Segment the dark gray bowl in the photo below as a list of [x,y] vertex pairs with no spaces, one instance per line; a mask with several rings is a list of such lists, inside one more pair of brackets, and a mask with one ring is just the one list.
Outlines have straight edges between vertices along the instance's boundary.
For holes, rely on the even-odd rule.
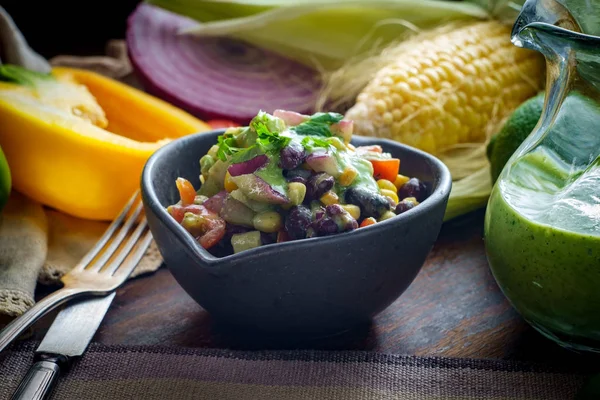
[[352,143],[356,145],[380,144],[384,150],[401,159],[401,173],[419,178],[428,184],[430,196],[418,206],[396,217],[368,227],[337,235],[268,245],[220,258],[214,256],[204,249],[170,217],[164,208],[180,200],[175,183],[176,177],[184,177],[199,187],[199,160],[217,140],[223,129],[186,136],[176,140],[161,148],[149,158],[143,171],[141,186],[143,202],[151,231],[166,264],[178,282],[193,299],[209,312],[217,323],[265,333],[292,333],[309,336],[332,334],[366,322],[397,299],[413,281],[423,264],[440,230],[451,186],[451,176],[445,165],[427,153],[391,141],[355,136]]

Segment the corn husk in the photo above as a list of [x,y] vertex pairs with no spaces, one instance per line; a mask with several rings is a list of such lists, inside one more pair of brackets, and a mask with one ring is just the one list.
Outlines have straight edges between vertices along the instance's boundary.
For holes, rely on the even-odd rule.
[[357,54],[371,53],[398,39],[403,33],[426,29],[454,21],[469,21],[490,18],[488,10],[475,3],[440,0],[307,0],[300,1],[268,0],[145,0],[148,3],[191,18],[199,22],[183,30],[182,33],[206,37],[211,36],[232,36],[321,70],[329,70],[339,67]]

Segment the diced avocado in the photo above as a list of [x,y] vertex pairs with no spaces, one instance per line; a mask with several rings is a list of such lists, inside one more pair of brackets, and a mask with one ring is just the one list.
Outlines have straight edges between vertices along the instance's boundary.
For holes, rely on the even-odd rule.
[[251,231],[244,233],[236,234],[232,235],[231,242],[234,252],[235,253],[241,252],[253,248],[258,247],[262,245],[261,239],[261,235],[259,231]]
[[208,175],[205,182],[202,185],[198,191],[198,194],[210,197],[216,194],[224,189],[224,180],[229,164],[218,159],[217,159],[210,169],[208,171]]
[[255,212],[239,201],[230,196],[229,196],[224,199],[223,205],[220,212],[220,216],[227,222],[231,224],[244,226],[253,227],[253,220]]
[[273,206],[267,203],[264,203],[250,199],[239,189],[231,191],[230,196],[235,199],[242,203],[257,213],[267,211],[273,208]]

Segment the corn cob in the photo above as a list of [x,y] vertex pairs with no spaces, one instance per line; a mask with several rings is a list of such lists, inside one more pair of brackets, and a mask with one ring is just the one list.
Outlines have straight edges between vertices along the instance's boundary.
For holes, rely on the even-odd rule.
[[526,99],[534,95],[542,88],[545,75],[543,58],[539,53],[514,46],[510,40],[510,27],[493,20],[474,23],[454,29],[431,39],[414,40],[415,45],[395,56],[394,61],[380,69],[357,97],[356,102],[346,113],[346,117],[354,121],[356,134],[390,138],[435,154],[461,143],[482,143],[490,133],[490,127],[496,125]]

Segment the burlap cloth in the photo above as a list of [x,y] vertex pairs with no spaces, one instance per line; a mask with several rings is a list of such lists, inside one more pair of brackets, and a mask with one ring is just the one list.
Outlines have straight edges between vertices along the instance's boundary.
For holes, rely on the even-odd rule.
[[[13,190],[7,205],[0,216],[0,326],[13,318],[22,314],[34,304],[34,295],[37,284],[51,285],[59,282],[60,278],[74,266],[96,242],[108,226],[107,222],[83,220],[49,209]],[[108,43],[105,56],[88,57],[60,56],[46,60],[29,47],[24,37],[6,11],[0,6],[0,63],[14,64],[42,72],[48,72],[52,66],[58,65],[85,68],[139,87],[132,73],[132,69],[128,60],[124,41],[115,40]],[[162,263],[162,259],[154,243],[152,243],[145,256],[132,274],[132,278],[158,269]]]

